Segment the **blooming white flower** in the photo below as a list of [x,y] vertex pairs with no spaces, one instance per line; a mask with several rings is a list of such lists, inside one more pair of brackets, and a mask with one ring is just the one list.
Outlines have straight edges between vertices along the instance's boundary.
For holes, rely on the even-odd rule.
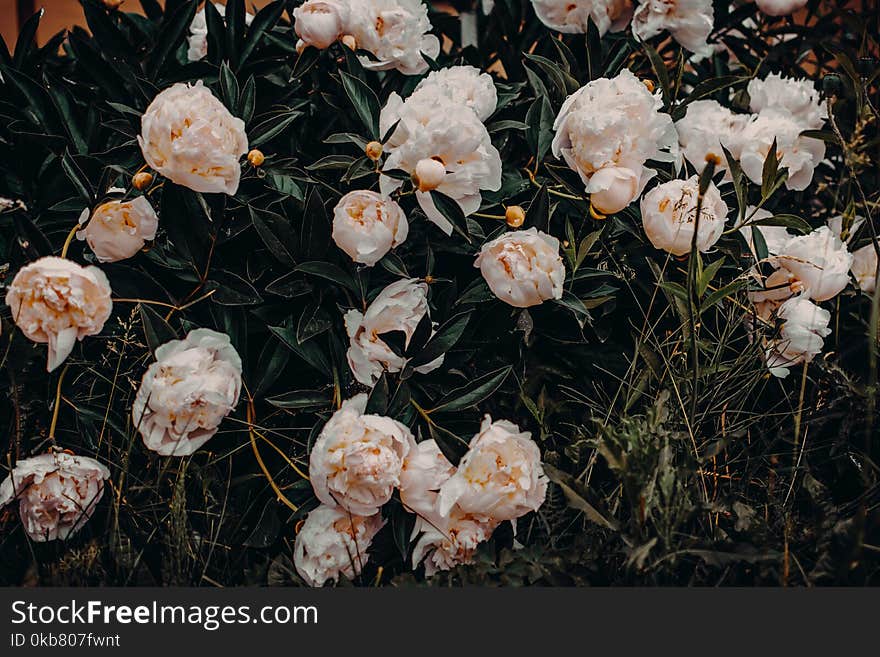
[[832,332],[828,326],[830,319],[830,313],[814,304],[806,298],[798,296],[790,299],[781,304],[776,313],[777,318],[782,320],[779,337],[771,342],[767,351],[767,365],[773,375],[782,378],[788,375],[790,366],[803,362],[809,362],[823,349],[824,339]]
[[785,78],[773,72],[763,79],[753,78],[746,87],[750,97],[750,109],[754,112],[759,113],[767,109],[773,109],[787,114],[801,125],[802,130],[821,128],[828,116],[826,107],[822,102],[818,91],[811,81],[791,78]]
[[112,310],[111,289],[106,275],[95,266],[83,267],[69,260],[47,255],[23,267],[15,276],[7,291],[5,302],[10,307],[12,319],[29,339],[35,342],[48,344],[47,370],[52,371],[69,356],[77,340],[100,333]]
[[329,579],[336,583],[340,575],[352,579],[359,574],[369,558],[367,552],[374,537],[385,524],[380,514],[365,517],[353,515],[339,507],[321,505],[310,512],[297,534],[294,549],[294,565],[298,573],[312,587],[322,587]]
[[697,227],[697,212],[699,185],[699,177],[695,175],[686,180],[674,179],[657,186],[642,197],[640,205],[644,230],[653,245],[674,255],[679,256],[690,252],[696,230],[696,249],[705,253],[718,241],[724,229],[728,208],[714,184],[710,183],[703,197],[700,209],[699,223]]
[[775,139],[779,166],[787,168],[788,176],[785,185],[788,189],[799,191],[805,189],[812,180],[815,167],[825,158],[825,143],[820,140],[799,135],[806,128],[785,110],[773,108],[767,108],[750,120],[744,127],[741,134],[740,164],[744,173],[754,183],[761,184],[763,175],[763,166]]
[[756,0],[756,4],[761,11],[767,15],[777,17],[789,15],[806,6],[808,0]]
[[80,224],[88,221],[83,229],[77,232],[77,238],[86,241],[100,262],[114,262],[132,257],[142,249],[146,241],[154,239],[158,226],[158,218],[152,206],[145,196],[139,196],[129,201],[114,200],[106,202],[96,208],[90,218],[88,208],[81,215]]
[[436,513],[436,505],[440,487],[453,475],[456,469],[442,453],[435,440],[431,439],[417,444],[411,449],[404,460],[400,475],[399,489],[401,501],[406,509],[423,517],[433,517]]
[[296,34],[300,39],[297,45],[298,50],[307,45],[320,49],[326,49],[348,30],[351,10],[348,2],[344,0],[308,0],[293,10],[294,26]]
[[357,47],[371,53],[377,59],[361,58],[363,66],[370,70],[381,70],[396,69],[407,75],[417,75],[425,72],[429,67],[422,53],[435,60],[440,52],[439,38],[428,33],[432,28],[425,5],[419,0],[349,0],[351,13],[348,22],[348,33],[355,38]]
[[494,112],[497,105],[497,92],[491,76],[472,66],[453,66],[432,72],[417,85],[410,98],[417,98],[421,95],[429,95],[429,102],[438,95],[443,96],[456,104],[469,107],[474,111],[480,121],[486,121]]
[[243,121],[233,116],[200,80],[193,85],[177,83],[159,93],[149,105],[142,117],[142,126],[138,141],[146,162],[153,168],[174,182],[198,192],[235,194],[238,189],[241,171],[239,160],[249,149]]
[[242,362],[228,336],[210,329],[202,328],[191,331],[184,340],[172,340],[158,347],[155,354],[156,359],[144,374],[133,405],[133,420],[147,448],[164,456],[186,456],[193,453],[217,433],[220,423],[237,405],[241,387]]
[[586,33],[590,19],[595,24],[600,36],[604,36],[607,32],[619,32],[626,28],[632,16],[633,8],[632,0],[531,0],[535,12],[540,21],[549,28],[564,33]]
[[447,516],[419,517],[414,527],[413,537],[419,537],[413,549],[412,562],[415,569],[423,560],[425,564],[425,576],[430,577],[440,571],[446,571],[458,565],[471,563],[475,551],[479,544],[488,540],[499,523],[495,520],[484,516],[465,513],[455,506]]
[[104,465],[91,458],[60,451],[53,452],[20,460],[0,486],[0,509],[13,501],[19,501],[19,513],[26,532],[32,541],[41,542],[59,539],[65,540],[80,530],[90,518],[103,494],[105,480],[109,478],[110,472]]
[[846,246],[827,226],[823,226],[806,235],[792,237],[782,248],[775,259],[780,267],[788,272],[792,278],[798,280],[805,295],[817,301],[829,300],[842,291],[848,283],[848,274],[853,258]]
[[[364,313],[354,309],[348,311],[344,317],[347,333],[351,341],[347,354],[347,361],[357,381],[371,387],[381,376],[383,371],[400,372],[406,364],[407,359],[395,353],[380,336],[385,333],[396,331],[404,333],[407,347],[421,319],[429,312],[427,297],[427,284],[414,279],[402,279],[389,285],[381,291]],[[443,363],[443,355],[433,361],[415,368],[418,373],[429,373]]]
[[490,416],[485,415],[480,431],[471,440],[468,451],[461,461],[455,474],[441,486],[438,501],[438,511],[441,516],[448,516],[456,504],[462,512],[488,517],[496,521],[513,520],[531,511],[537,510],[544,502],[547,488],[547,478],[542,469],[539,448],[532,439],[530,432],[521,432],[516,424],[505,420],[500,420],[493,423]]
[[626,68],[614,79],[602,78],[592,81],[567,98],[554,122],[555,135],[552,144],[553,155],[564,159],[570,168],[578,173],[586,186],[585,191],[591,195],[591,202],[600,212],[613,213],[621,210],[638,197],[647,182],[656,172],[643,166],[647,160],[675,161],[678,153],[678,139],[674,124],[668,115],[660,112],[662,102],[659,95],[654,95]]
[[559,240],[534,228],[526,230],[508,232],[485,244],[476,258],[475,263],[495,296],[514,307],[530,307],[551,299],[558,299],[562,296],[565,270],[559,251]]
[[640,41],[648,40],[664,31],[669,32],[672,37],[687,50],[697,53],[707,49],[707,39],[713,28],[714,16],[712,0],[637,0],[638,4],[633,15],[632,27],[633,35]]
[[[500,154],[492,144],[489,133],[474,111],[462,111],[465,106],[447,95],[439,85],[430,85],[404,102],[396,93],[392,93],[380,114],[380,132],[385,135],[396,123],[396,127],[385,145],[385,149],[389,154],[383,166],[383,170],[401,169],[411,174],[417,174],[418,187],[414,195],[426,216],[449,236],[454,227],[436,207],[430,193],[433,188],[456,201],[466,216],[478,210],[482,201],[480,190],[496,191],[500,189],[502,168]],[[380,176],[380,190],[388,195],[402,185],[402,181],[388,176]]]
[[856,250],[853,254],[853,259],[851,267],[851,271],[860,289],[867,294],[874,294],[876,287],[876,282],[878,262],[877,252],[875,248],[874,244],[870,243],[865,246]]
[[389,197],[367,190],[355,190],[344,195],[334,208],[332,237],[337,246],[347,254],[356,262],[373,266],[392,249],[404,242],[408,234],[408,224],[405,214],[398,204]]
[[702,171],[706,165],[708,157],[717,157],[720,162],[715,169],[725,171],[725,180],[731,180],[722,146],[726,147],[734,158],[738,159],[741,148],[740,143],[740,133],[749,119],[748,115],[735,114],[714,100],[699,100],[688,104],[685,116],[675,123],[682,154],[697,171]]
[[362,393],[346,400],[325,425],[314,445],[310,454],[309,475],[317,498],[326,505],[337,505],[356,515],[368,516],[377,512],[381,506],[390,500],[394,490],[399,485],[404,459],[414,445],[414,438],[407,427],[392,418],[366,413],[367,395]]
[[[208,55],[208,30],[204,6],[194,16],[189,28],[188,45],[187,57],[190,62],[199,61]],[[225,6],[215,2],[211,2],[221,16],[225,17]],[[250,25],[254,17],[250,12],[246,12],[245,17],[246,24]]]

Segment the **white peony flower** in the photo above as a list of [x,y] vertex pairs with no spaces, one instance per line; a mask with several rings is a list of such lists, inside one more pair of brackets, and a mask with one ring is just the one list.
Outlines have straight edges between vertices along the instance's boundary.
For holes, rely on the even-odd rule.
[[508,232],[485,244],[476,258],[475,263],[495,296],[514,307],[530,307],[551,299],[558,299],[562,296],[565,270],[559,251],[559,241],[554,237],[539,231],[534,227],[527,230]]
[[689,51],[697,53],[707,49],[707,39],[713,28],[714,16],[712,0],[638,0],[638,4],[633,15],[632,27],[633,35],[640,41],[645,41],[665,31],[669,33],[676,41]]
[[12,319],[27,337],[35,343],[48,343],[47,372],[56,369],[70,354],[77,340],[100,333],[112,310],[111,289],[105,274],[95,266],[83,267],[69,260],[48,255],[26,265],[16,274],[6,293],[5,302],[10,307]]
[[770,16],[777,17],[789,15],[806,6],[808,0],[756,0],[757,7],[764,13]]
[[547,487],[547,479],[542,469],[540,451],[529,432],[521,432],[515,423],[504,420],[493,422],[487,414],[482,423],[480,431],[471,441],[468,452],[462,459],[455,474],[441,486],[438,501],[438,511],[441,516],[448,516],[456,504],[462,512],[491,518],[495,521],[513,520],[531,511],[537,510],[544,503]]
[[80,219],[80,224],[88,221],[84,229],[77,232],[77,238],[86,241],[100,262],[114,262],[132,257],[142,249],[146,241],[154,239],[158,228],[158,218],[152,206],[145,196],[139,196],[130,201],[108,201],[97,207],[90,218],[88,208],[84,211]]
[[595,24],[600,36],[604,36],[607,32],[619,32],[626,28],[632,16],[633,5],[631,0],[531,0],[535,12],[540,21],[549,28],[564,33],[586,33],[590,19]]
[[405,214],[398,204],[389,197],[367,190],[357,190],[345,194],[334,208],[332,237],[337,246],[347,254],[356,262],[372,266],[380,260],[392,249],[404,242],[408,234],[408,224]]
[[463,513],[456,506],[446,517],[436,516],[429,518],[421,517],[417,519],[413,532],[412,538],[419,537],[413,549],[413,569],[424,560],[425,566],[425,576],[430,577],[440,571],[446,571],[458,565],[471,563],[473,555],[479,544],[488,540],[499,523],[494,520],[484,516]]
[[874,294],[876,287],[878,261],[877,252],[873,243],[869,244],[856,250],[852,255],[853,258],[851,267],[851,271],[860,289],[867,294]]
[[806,296],[817,301],[825,301],[834,297],[845,288],[849,280],[848,273],[854,257],[849,253],[845,244],[841,242],[826,225],[806,235],[792,237],[782,248],[776,257],[779,267],[786,270],[792,278],[800,282],[801,288]]
[[20,518],[29,537],[35,542],[44,542],[58,539],[65,540],[80,530],[90,518],[103,494],[105,480],[109,478],[110,472],[104,465],[91,458],[60,451],[54,452],[20,460],[0,486],[0,509],[13,501],[18,501]]
[[682,154],[699,173],[706,165],[708,157],[717,157],[721,164],[716,165],[716,170],[725,171],[725,181],[731,179],[722,145],[738,160],[741,148],[740,135],[743,128],[750,118],[746,115],[737,115],[713,100],[699,100],[688,104],[685,116],[675,123]]
[[325,425],[314,445],[310,454],[309,475],[317,498],[326,505],[337,505],[354,514],[368,516],[377,512],[381,506],[390,500],[394,490],[399,485],[404,459],[415,444],[413,436],[407,427],[392,418],[366,413],[367,395],[362,393],[344,402]]
[[857,215],[850,218],[842,215],[838,215],[828,219],[826,223],[835,236],[836,236],[842,241],[848,244],[850,243],[865,220],[864,217]]
[[417,444],[411,449],[404,460],[400,475],[399,489],[401,501],[407,510],[424,517],[433,517],[436,512],[437,499],[441,485],[453,475],[456,469],[442,453],[435,440],[431,439]]
[[[187,58],[191,62],[199,61],[208,55],[208,28],[205,13],[205,9],[201,8],[195,15],[190,25],[189,29]],[[221,16],[225,17],[225,6],[215,2],[213,2],[214,7]],[[250,12],[246,12],[245,17],[246,24],[250,25],[254,17]]]
[[459,105],[470,107],[481,121],[486,121],[494,112],[497,105],[497,92],[491,76],[472,66],[454,66],[432,72],[419,83],[411,95],[410,99],[425,95],[429,96],[429,101],[437,96],[442,96]]
[[[382,334],[397,331],[403,332],[405,336],[405,346],[408,346],[418,324],[429,311],[427,299],[427,284],[414,279],[403,279],[389,285],[380,292],[363,314],[353,308],[346,313],[344,319],[350,344],[347,354],[347,360],[356,380],[365,385],[372,386],[381,376],[383,371],[394,373],[402,370],[408,359],[396,354],[381,338]],[[443,363],[443,355],[434,360],[416,368],[415,372],[424,373],[431,372]]]
[[785,183],[787,189],[799,191],[805,189],[812,181],[814,169],[825,156],[825,144],[821,140],[799,136],[805,128],[785,110],[769,108],[754,116],[744,127],[741,134],[740,164],[744,173],[754,183],[761,184],[764,164],[775,139],[777,146],[777,154],[780,168],[785,167],[788,171],[788,177]]
[[191,331],[184,340],[172,340],[156,349],[156,360],[145,372],[134,402],[132,414],[134,424],[140,433],[147,448],[164,456],[186,456],[193,453],[217,433],[220,423],[237,405],[241,388],[242,362],[228,336],[209,329],[202,328]]
[[[501,186],[502,167],[499,151],[492,145],[489,133],[475,112],[463,111],[464,105],[448,96],[446,91],[438,85],[429,85],[404,102],[396,93],[392,93],[380,114],[380,132],[385,135],[396,123],[396,127],[385,145],[385,149],[389,154],[383,166],[383,170],[401,169],[411,174],[417,174],[418,187],[415,195],[420,206],[430,220],[448,235],[452,233],[453,226],[435,206],[429,191],[435,189],[456,201],[466,216],[478,210],[482,201],[480,190],[497,191]],[[402,185],[402,181],[388,176],[380,176],[380,189],[385,194],[390,194]]]
[[374,537],[385,524],[380,514],[364,517],[353,515],[338,507],[322,505],[310,512],[297,534],[294,549],[294,565],[298,573],[312,587],[322,587],[329,579],[336,583],[341,575],[351,580],[358,575],[369,558],[367,552]]
[[822,103],[819,93],[811,81],[784,77],[772,73],[762,80],[755,78],[750,81],[747,88],[750,98],[750,109],[757,114],[768,109],[777,110],[788,115],[800,125],[802,130],[821,128],[828,117],[826,106]]
[[346,0],[308,0],[293,10],[294,26],[296,34],[300,38],[297,47],[298,51],[305,46],[312,46],[319,49],[325,49],[329,47],[347,31],[350,20],[350,5]]
[[235,194],[238,188],[241,170],[239,160],[249,149],[243,121],[233,116],[200,80],[193,85],[177,83],[159,93],[149,105],[142,117],[142,126],[138,141],[146,162],[153,168],[173,182],[198,192]]
[[407,75],[423,74],[429,67],[422,53],[435,60],[440,53],[440,44],[437,37],[428,33],[432,28],[425,5],[419,0],[349,0],[351,12],[348,24],[348,33],[355,38],[357,48],[371,52],[375,60],[362,57],[361,62],[368,70],[384,70],[395,69]]
[[710,183],[703,197],[700,209],[699,226],[696,225],[699,185],[699,177],[695,175],[687,180],[674,179],[659,185],[644,195],[640,205],[644,230],[653,245],[674,255],[679,256],[690,253],[694,235],[696,230],[696,248],[702,252],[708,251],[720,238],[724,229],[728,208],[715,185]]
[[570,168],[578,173],[585,184],[585,191],[591,195],[591,203],[599,212],[613,213],[621,210],[638,197],[647,182],[656,172],[643,166],[647,160],[672,161],[677,160],[678,146],[677,133],[670,117],[659,111],[662,104],[659,95],[654,95],[626,68],[614,79],[602,78],[592,81],[566,99],[554,123],[555,136],[552,143],[553,154],[564,159]]
[[828,328],[830,313],[814,304],[804,297],[795,297],[783,302],[776,312],[776,317],[782,321],[779,337],[770,343],[767,353],[767,365],[773,375],[782,378],[788,375],[789,367],[799,363],[812,361],[815,355],[820,354],[824,344],[824,340],[832,331]]

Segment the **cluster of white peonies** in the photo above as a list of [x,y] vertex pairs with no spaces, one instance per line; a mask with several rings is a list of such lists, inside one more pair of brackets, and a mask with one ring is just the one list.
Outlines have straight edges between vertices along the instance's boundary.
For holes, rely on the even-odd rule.
[[[187,58],[191,62],[199,61],[206,57],[208,53],[208,27],[206,15],[206,8],[202,7],[196,13],[189,27]],[[210,1],[205,4],[211,4],[221,17],[225,17],[225,13],[226,9],[225,5]],[[250,12],[245,12],[245,21],[247,25],[250,25],[254,17]]]
[[408,221],[400,206],[388,196],[368,190],[356,190],[345,194],[335,206],[332,225],[332,238],[338,247],[351,257],[354,262],[373,266],[393,248],[397,247],[406,240],[409,229]]
[[[429,314],[427,294],[428,288],[427,284],[416,279],[403,279],[390,284],[382,290],[363,313],[353,308],[345,313],[344,319],[350,344],[347,354],[348,363],[357,381],[371,387],[381,376],[383,372],[400,372],[406,365],[408,359],[396,353],[381,336],[385,333],[400,332],[404,334],[404,348],[408,345],[422,319]],[[420,373],[431,372],[443,363],[443,355],[414,369]]]
[[541,507],[546,495],[547,481],[540,463],[540,451],[528,432],[520,432],[515,424],[505,421],[493,422],[487,415],[457,469],[447,460],[433,439],[417,443],[408,428],[392,418],[366,413],[367,394],[360,394],[344,402],[325,425],[311,450],[309,471],[313,487],[321,505],[310,513],[295,537],[294,566],[308,584],[321,587],[327,580],[338,581],[340,574],[351,579],[362,571],[373,536],[384,526],[381,510],[398,488],[403,507],[418,516],[413,531],[413,569],[424,561],[426,576],[470,561],[477,546],[489,538],[501,522],[518,518]]
[[100,262],[115,262],[132,257],[142,249],[147,241],[154,240],[158,227],[158,216],[146,196],[138,196],[131,200],[112,200],[99,205],[91,214],[87,207],[81,215],[79,223],[85,227],[76,233],[79,240],[85,240]]
[[816,166],[825,158],[825,146],[823,141],[801,134],[805,131],[822,128],[828,113],[811,81],[782,78],[777,74],[770,74],[764,79],[752,79],[747,86],[752,114],[734,114],[715,100],[700,100],[689,104],[685,116],[676,123],[681,150],[685,158],[699,171],[703,169],[707,157],[717,158],[726,167],[722,146],[739,162],[745,175],[754,183],[761,184],[763,175],[764,163],[775,141],[779,166],[787,169],[786,188],[793,190],[803,190],[810,184]]
[[104,492],[104,481],[110,477],[110,471],[96,460],[62,451],[54,450],[49,453],[20,460],[0,486],[0,509],[13,501],[18,501],[20,518],[27,534],[34,542],[42,542],[66,539],[80,530],[92,515]]
[[541,22],[550,29],[564,33],[587,33],[590,21],[595,25],[600,36],[604,36],[607,32],[620,32],[628,26],[633,14],[633,0],[531,0],[534,11]]
[[177,83],[161,91],[148,106],[141,119],[141,131],[138,141],[145,160],[150,166],[173,182],[197,192],[235,194],[238,189],[241,172],[239,160],[248,151],[248,141],[243,120],[232,115],[219,99],[199,80],[195,84]]
[[535,227],[522,231],[509,232],[484,244],[476,259],[475,263],[494,295],[511,306],[523,308],[541,304],[544,300],[557,299],[562,297],[565,269],[559,251],[559,242],[557,238],[539,231]]
[[642,197],[640,204],[643,225],[646,235],[654,246],[677,256],[689,253],[694,245],[701,252],[707,252],[720,238],[724,229],[728,208],[716,186],[711,181],[701,199],[699,193],[699,178],[695,175],[686,180],[673,179],[652,189]]
[[164,456],[186,456],[193,453],[217,433],[220,423],[237,405],[241,388],[242,362],[228,336],[206,328],[192,330],[183,340],[173,340],[157,347],[154,361],[144,374],[133,404],[132,419],[147,448]]
[[294,27],[299,40],[297,44],[298,51],[308,46],[324,50],[340,39],[353,48],[368,51],[373,57],[360,56],[360,60],[364,67],[371,70],[384,70],[395,69],[407,75],[423,74],[429,67],[424,55],[434,60],[440,53],[440,43],[437,37],[428,33],[432,28],[425,4],[420,0],[308,0],[293,11]]
[[552,144],[553,155],[564,159],[570,168],[580,175],[593,207],[601,213],[615,213],[626,207],[638,197],[655,172],[645,166],[647,161],[678,161],[678,139],[674,124],[669,115],[661,112],[662,102],[658,91],[655,95],[627,68],[613,79],[601,78],[592,81],[567,98],[563,104],[553,126],[556,132]]
[[[402,170],[411,175],[416,186],[415,196],[426,216],[449,236],[454,227],[436,207],[430,193],[435,190],[453,199],[461,208],[465,216],[477,211],[481,204],[481,190],[497,191],[501,186],[502,165],[499,152],[493,145],[483,121],[493,113],[497,102],[495,88],[490,75],[468,66],[458,66],[432,72],[405,101],[396,92],[390,95],[380,114],[380,132],[384,135],[394,128],[384,147],[389,154],[383,165],[383,171]],[[380,178],[380,190],[388,196],[403,184],[399,179],[384,175]]]
[[95,266],[84,267],[67,259],[51,256],[46,256],[24,266],[16,274],[6,293],[5,302],[10,307],[12,320],[32,342],[48,344],[47,370],[51,372],[67,358],[78,340],[100,333],[112,310],[111,291],[107,276]]

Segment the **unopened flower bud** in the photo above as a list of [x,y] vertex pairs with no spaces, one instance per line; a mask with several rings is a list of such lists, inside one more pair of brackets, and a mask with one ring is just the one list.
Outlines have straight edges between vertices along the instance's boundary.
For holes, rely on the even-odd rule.
[[365,153],[369,159],[373,161],[377,161],[381,158],[383,151],[383,147],[381,143],[377,141],[370,141],[365,148]]
[[506,208],[505,215],[505,220],[508,226],[512,228],[518,228],[523,225],[525,218],[525,212],[521,206],[515,205]]
[[446,173],[445,166],[441,161],[431,158],[426,158],[421,160],[417,163],[413,177],[413,181],[419,191],[426,192],[436,189],[442,183]]
[[265,160],[265,156],[259,149],[253,149],[248,153],[247,158],[250,164],[255,167],[259,167],[263,164]]
[[653,93],[655,89],[655,86],[653,82],[649,79],[643,79],[642,82],[648,90],[649,92]]
[[352,50],[357,50],[357,43],[356,39],[353,35],[347,34],[341,37],[340,41],[347,47]]
[[154,177],[150,172],[143,171],[134,175],[132,179],[132,184],[135,189],[142,191],[148,188],[152,184]]

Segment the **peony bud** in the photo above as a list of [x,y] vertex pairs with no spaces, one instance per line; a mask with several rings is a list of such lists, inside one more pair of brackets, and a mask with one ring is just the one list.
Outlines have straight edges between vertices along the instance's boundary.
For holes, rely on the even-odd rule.
[[381,143],[377,141],[370,141],[365,148],[365,153],[368,158],[373,161],[377,161],[381,158],[383,151],[383,147]]
[[247,158],[250,164],[255,167],[259,167],[263,164],[265,160],[265,156],[259,149],[253,149],[248,153]]
[[346,28],[350,12],[348,3],[335,0],[308,0],[293,11],[295,33],[303,43],[321,49],[325,49],[329,47],[339,38],[342,31]]
[[427,192],[435,189],[442,184],[446,174],[445,166],[442,161],[434,158],[426,158],[419,161],[416,165],[412,180],[420,192]]
[[512,228],[518,228],[523,225],[525,218],[525,212],[521,206],[516,205],[507,207],[505,213],[505,220],[508,226]]
[[154,177],[151,173],[144,171],[134,174],[132,181],[133,187],[139,191],[142,191],[146,189],[152,184]]

